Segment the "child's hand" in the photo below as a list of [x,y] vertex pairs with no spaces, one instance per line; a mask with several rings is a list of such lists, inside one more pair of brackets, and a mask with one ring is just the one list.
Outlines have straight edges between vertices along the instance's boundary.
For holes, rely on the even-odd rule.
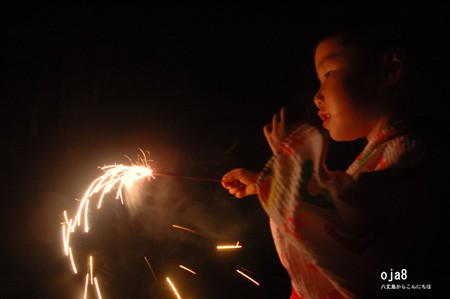
[[259,175],[258,172],[245,169],[241,168],[231,170],[222,177],[222,186],[228,190],[230,194],[234,195],[238,198],[242,198],[247,196],[257,194],[256,182]]
[[263,128],[264,134],[273,153],[275,153],[283,140],[287,137],[287,133],[285,119],[285,107],[282,107],[279,115],[275,114],[272,119],[272,124],[266,124]]

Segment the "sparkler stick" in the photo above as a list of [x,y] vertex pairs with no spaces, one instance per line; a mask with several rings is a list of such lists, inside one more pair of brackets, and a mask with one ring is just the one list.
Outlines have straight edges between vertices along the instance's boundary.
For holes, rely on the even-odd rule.
[[158,176],[156,175],[163,176],[173,177],[177,178],[194,180],[203,181],[220,182],[223,180],[217,179],[200,177],[184,176],[179,174],[164,172],[156,172],[156,171],[152,174],[156,176]]

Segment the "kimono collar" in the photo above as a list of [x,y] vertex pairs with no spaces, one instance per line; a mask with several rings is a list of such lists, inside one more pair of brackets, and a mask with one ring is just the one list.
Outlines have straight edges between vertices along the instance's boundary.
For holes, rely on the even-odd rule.
[[389,127],[385,127],[368,140],[368,142],[364,150],[362,151],[365,152],[370,151],[377,147],[378,145],[383,143],[387,140],[388,140],[397,135],[398,131],[395,126],[391,126]]

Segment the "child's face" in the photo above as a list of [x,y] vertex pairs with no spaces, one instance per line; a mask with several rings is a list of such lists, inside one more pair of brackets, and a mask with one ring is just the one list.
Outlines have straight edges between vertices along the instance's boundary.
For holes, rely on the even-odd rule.
[[337,141],[349,141],[364,137],[369,138],[378,123],[377,119],[364,111],[361,107],[354,103],[361,103],[361,93],[355,90],[361,80],[361,72],[355,69],[356,62],[354,53],[336,41],[331,39],[326,39],[317,46],[315,53],[315,64],[316,72],[320,82],[320,87],[314,98],[314,103],[319,109],[318,114],[323,122],[323,127],[329,131],[331,138]]

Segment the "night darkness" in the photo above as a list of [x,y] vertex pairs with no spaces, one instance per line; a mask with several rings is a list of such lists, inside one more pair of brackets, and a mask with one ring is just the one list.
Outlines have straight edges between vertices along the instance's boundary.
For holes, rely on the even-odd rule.
[[[84,277],[74,275],[62,250],[60,227],[63,210],[73,211],[88,184],[100,174],[98,166],[128,162],[126,156],[137,158],[138,148],[150,151],[151,165],[157,170],[183,175],[218,179],[227,171],[237,167],[260,169],[271,154],[261,129],[284,104],[296,112],[289,117],[305,116],[315,123],[312,98],[317,87],[312,58],[312,33],[317,20],[338,7],[320,2],[315,4],[289,5],[230,5],[156,5],[151,6],[67,4],[41,6],[20,4],[1,10],[1,52],[0,147],[2,204],[1,209],[0,294],[1,298],[81,298]],[[96,217],[97,230],[90,240],[80,240],[80,251],[91,249],[101,256],[98,277],[105,298],[175,298],[165,284],[165,276],[172,276],[184,298],[288,298],[290,293],[288,277],[278,260],[270,235],[267,218],[256,199],[235,200],[218,183],[163,177],[159,177],[141,186],[140,205],[126,207],[112,199]],[[361,142],[330,145],[330,168],[344,169],[362,147]],[[216,243],[240,241],[244,247],[238,252],[217,253]],[[262,284],[258,287],[235,272],[240,266],[248,270]],[[199,272],[195,277],[179,269],[177,264],[189,264]],[[197,235],[172,229],[174,223],[197,230]],[[156,275],[155,280],[144,259],[145,255],[152,264]],[[338,162],[332,158],[343,153],[346,157]]]

